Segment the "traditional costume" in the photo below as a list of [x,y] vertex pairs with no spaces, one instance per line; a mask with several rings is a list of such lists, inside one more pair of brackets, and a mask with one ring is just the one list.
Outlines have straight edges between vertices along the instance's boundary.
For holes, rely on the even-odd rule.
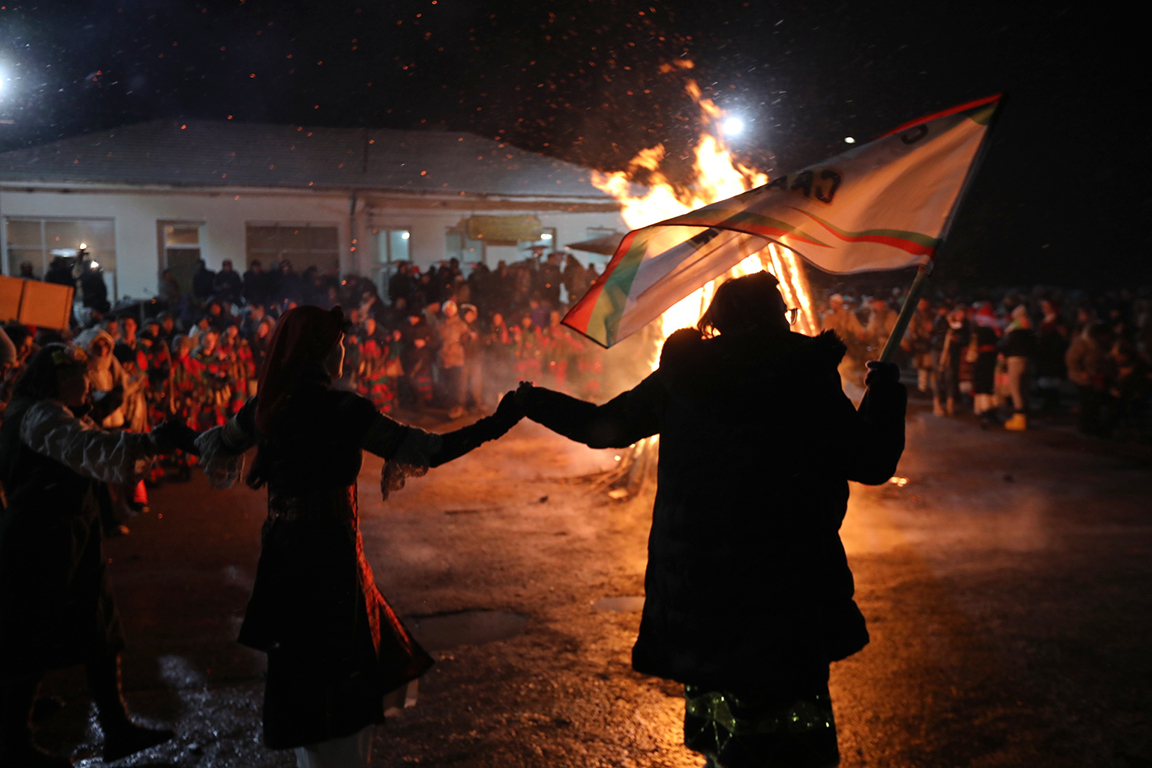
[[268,487],[268,516],[261,535],[263,545],[252,595],[240,634],[240,642],[268,654],[268,668],[264,708],[264,742],[273,749],[297,749],[298,765],[367,765],[371,739],[364,731],[384,719],[386,695],[401,698],[407,686],[430,668],[433,659],[414,640],[377,588],[364,552],[359,527],[357,484],[364,449],[385,458],[384,492],[401,486],[405,477],[445,463],[508,431],[521,417],[514,399],[509,397],[497,413],[470,426],[442,436],[399,424],[380,413],[372,400],[335,388],[322,363],[342,338],[342,311],[306,306],[290,310],[278,322],[260,378],[259,393],[228,424],[201,437],[202,463],[217,485],[227,485],[240,474],[239,453],[255,444],[259,450],[247,482],[253,487]]

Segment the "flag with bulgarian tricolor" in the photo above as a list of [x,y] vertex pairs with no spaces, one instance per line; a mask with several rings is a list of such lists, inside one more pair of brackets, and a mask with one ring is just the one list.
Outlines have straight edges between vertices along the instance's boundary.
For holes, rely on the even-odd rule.
[[818,164],[775,178],[765,185],[736,196],[626,234],[604,272],[562,321],[606,348],[638,330],[686,296],[774,241],[795,251],[814,266],[837,274],[904,268],[929,262],[942,242],[1002,97],[992,96],[908,123],[877,139]]

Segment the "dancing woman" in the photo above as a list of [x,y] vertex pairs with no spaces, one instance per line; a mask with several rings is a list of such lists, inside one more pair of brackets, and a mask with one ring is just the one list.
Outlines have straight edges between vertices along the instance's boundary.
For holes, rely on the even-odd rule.
[[813,338],[789,332],[788,311],[773,276],[764,271],[723,283],[697,328],[677,331],[665,342],[658,371],[602,407],[525,383],[517,393],[527,417],[591,447],[622,447],[659,433],[658,482],[645,583],[646,599],[632,659],[635,670],[686,684],[685,743],[720,768],[829,768],[839,759],[828,685],[830,663],[859,651],[868,641],[864,620],[853,599],[853,580],[838,533],[848,498],[848,480],[878,485],[891,478],[903,449],[906,394],[894,365],[870,363],[869,390],[858,411],[843,394],[837,368],[847,348],[832,332]]
[[240,642],[267,654],[268,666],[264,705],[264,740],[272,749],[295,749],[300,768],[339,768],[369,765],[373,724],[383,722],[386,695],[402,706],[405,686],[428,670],[433,660],[410,636],[376,586],[364,555],[359,525],[356,485],[364,449],[386,459],[382,488],[386,494],[402,485],[405,475],[418,474],[459,457],[483,443],[506,433],[522,417],[513,395],[507,394],[494,415],[452,433],[437,435],[400,424],[379,413],[371,400],[331,387],[341,374],[344,354],[342,311],[303,306],[287,311],[277,324],[260,376],[258,395],[225,425],[199,438],[205,469],[217,485],[226,486],[240,474],[237,456],[254,444],[259,450],[247,481],[252,488],[268,488],[268,512],[253,592],[240,635]]
[[134,484],[144,477],[160,449],[191,449],[195,433],[174,421],[142,434],[103,430],[85,415],[89,385],[86,355],[76,347],[49,343],[38,352],[18,382],[0,432],[0,475],[8,501],[0,521],[0,765],[45,768],[72,765],[71,760],[41,751],[32,743],[29,716],[39,683],[47,670],[83,664],[104,737],[103,760],[111,762],[173,738],[173,731],[142,728],[130,721],[121,693],[119,656],[124,641],[104,558],[99,506],[93,491],[99,483]]

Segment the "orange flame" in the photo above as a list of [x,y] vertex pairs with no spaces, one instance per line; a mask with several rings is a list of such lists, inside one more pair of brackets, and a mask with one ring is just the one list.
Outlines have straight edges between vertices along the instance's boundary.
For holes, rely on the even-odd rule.
[[[699,108],[704,127],[695,150],[694,175],[689,186],[678,188],[672,185],[661,169],[666,152],[662,144],[640,151],[624,171],[593,174],[592,183],[618,200],[622,207],[622,217],[630,229],[637,229],[731,197],[768,182],[768,175],[743,165],[733,158],[718,129],[726,114],[712,100],[704,97],[695,81],[689,80],[685,88]],[[814,335],[819,329],[812,306],[806,278],[795,253],[777,244],[772,244],[745,259],[728,273],[726,278],[711,281],[666,311],[660,319],[660,339],[665,338],[677,329],[695,325],[711,300],[716,287],[724,279],[746,275],[765,269],[778,278],[782,295],[789,306],[800,309],[797,327],[803,334]],[[646,170],[647,191],[638,197],[631,193],[630,183]],[[691,61],[676,61],[675,66],[682,69],[692,69]],[[672,65],[664,64],[661,72],[672,72]]]

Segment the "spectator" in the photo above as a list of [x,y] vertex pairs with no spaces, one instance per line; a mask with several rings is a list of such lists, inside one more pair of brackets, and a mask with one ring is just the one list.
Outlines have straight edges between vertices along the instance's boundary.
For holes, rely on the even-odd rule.
[[952,416],[955,411],[955,405],[960,396],[960,380],[961,364],[971,341],[971,333],[965,310],[962,305],[957,305],[947,316],[946,326],[938,359],[937,388],[934,392],[934,414],[938,416]]
[[268,303],[270,296],[270,275],[264,271],[263,266],[260,260],[252,260],[242,278],[242,290],[245,301],[251,305],[256,304],[264,306]]
[[464,414],[463,397],[465,353],[464,344],[472,333],[467,324],[459,315],[457,304],[450,299],[443,304],[442,311],[444,316],[437,326],[437,332],[440,344],[438,355],[441,372],[441,394],[443,401],[448,408],[450,418],[456,419]]
[[50,263],[49,267],[45,275],[45,282],[75,287],[75,281],[72,272],[72,268],[67,259],[61,256],[55,256]]
[[935,314],[931,309],[928,299],[923,298],[918,301],[917,308],[909,323],[902,345],[903,349],[910,353],[914,367],[917,373],[917,390],[924,394],[930,391],[931,375],[933,368],[932,339]]
[[388,283],[388,295],[389,301],[393,306],[401,299],[407,302],[410,298],[413,282],[412,278],[408,273],[408,264],[402,261],[397,263],[395,273],[390,276]]
[[872,359],[878,359],[881,351],[885,345],[895,326],[897,314],[893,312],[884,299],[876,297],[871,304],[871,312],[868,323],[864,331],[864,336],[868,346],[868,356]]
[[1067,324],[1060,315],[1058,306],[1053,300],[1041,300],[1042,319],[1037,337],[1036,368],[1037,383],[1040,394],[1042,408],[1045,413],[1054,413],[1059,408],[1060,390],[1067,374],[1065,356],[1069,346],[1071,333]]
[[1106,351],[1110,335],[1107,325],[1094,323],[1086,326],[1081,333],[1072,340],[1065,357],[1069,380],[1077,386],[1079,401],[1078,428],[1084,434],[1101,436],[1105,433],[1101,410],[1103,406],[1105,393]]
[[995,420],[995,378],[1000,330],[997,318],[989,302],[982,302],[973,315],[974,326],[972,344],[975,349],[972,376],[972,383],[974,399],[974,413],[986,421]]
[[1012,321],[1000,343],[1000,349],[1006,360],[1009,392],[1013,406],[1013,416],[1004,425],[1006,429],[1020,431],[1027,429],[1027,401],[1028,373],[1029,359],[1035,355],[1037,348],[1036,335],[1031,326],[1031,322],[1025,305],[1017,305],[1012,312]]
[[848,348],[839,368],[840,374],[842,378],[862,381],[863,360],[865,331],[855,314],[846,309],[844,297],[837,292],[829,298],[829,311],[822,316],[822,328],[826,331],[833,331]]
[[171,304],[177,301],[181,297],[182,292],[176,279],[173,274],[171,269],[164,269],[161,274],[158,284],[158,298]]
[[212,295],[215,283],[215,273],[207,268],[205,260],[201,259],[198,263],[198,268],[192,279],[192,295],[196,300],[201,302],[205,301]]
[[234,271],[231,259],[225,259],[222,263],[221,270],[214,277],[212,292],[215,299],[230,305],[240,305],[241,297],[243,290],[243,282],[240,274]]
[[461,385],[462,397],[461,405],[467,409],[479,409],[484,405],[483,392],[483,344],[481,340],[481,330],[478,323],[479,317],[477,308],[470,304],[462,304],[460,315],[467,326],[467,331],[463,336],[461,341],[464,353],[463,381]]

